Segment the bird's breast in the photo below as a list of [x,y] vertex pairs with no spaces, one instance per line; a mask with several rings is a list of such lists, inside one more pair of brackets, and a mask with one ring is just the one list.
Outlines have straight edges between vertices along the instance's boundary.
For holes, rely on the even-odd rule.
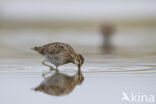
[[49,62],[56,65],[57,66],[64,64],[64,58],[62,54],[57,54],[53,55],[49,54],[46,54],[45,57]]

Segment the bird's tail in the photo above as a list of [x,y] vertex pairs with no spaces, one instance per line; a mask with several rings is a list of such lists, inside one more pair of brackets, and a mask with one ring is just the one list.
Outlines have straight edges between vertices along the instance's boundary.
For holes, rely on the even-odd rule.
[[34,48],[30,48],[33,50],[38,51],[39,47],[32,47]]
[[41,85],[33,89],[35,91],[41,91],[43,88],[43,86]]
[[40,47],[33,47],[35,48],[30,48],[33,50],[37,52],[42,55],[44,54],[44,48]]

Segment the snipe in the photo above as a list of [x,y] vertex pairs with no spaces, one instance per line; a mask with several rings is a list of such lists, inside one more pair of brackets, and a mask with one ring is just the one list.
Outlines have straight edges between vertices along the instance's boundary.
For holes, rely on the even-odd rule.
[[31,48],[36,51],[40,54],[45,57],[45,59],[42,63],[42,64],[47,66],[51,68],[49,69],[55,69],[51,66],[46,64],[45,62],[47,61],[55,65],[56,67],[56,68],[61,65],[63,65],[69,63],[73,63],[77,65],[79,69],[80,69],[80,68],[82,65],[84,61],[84,59],[82,55],[81,54],[77,54],[72,47],[68,44],[59,42],[54,42],[56,43],[51,43],[44,45],[40,47],[37,47]]

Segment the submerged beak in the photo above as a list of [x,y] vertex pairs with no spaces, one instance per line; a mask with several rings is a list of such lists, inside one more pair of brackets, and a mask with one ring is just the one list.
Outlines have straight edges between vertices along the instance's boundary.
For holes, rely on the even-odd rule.
[[78,63],[78,69],[82,68],[81,67],[80,63],[79,65]]

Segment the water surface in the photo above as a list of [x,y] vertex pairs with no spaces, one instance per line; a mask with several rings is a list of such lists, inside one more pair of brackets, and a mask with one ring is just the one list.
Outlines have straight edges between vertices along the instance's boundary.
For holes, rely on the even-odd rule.
[[[81,70],[84,77],[84,80],[82,84],[77,86],[69,93],[65,95],[61,96],[50,95],[39,91],[35,92],[33,89],[41,83],[45,79],[42,77],[42,73],[47,72],[49,69],[40,63],[42,59],[38,58],[18,59],[0,59],[0,92],[1,92],[0,96],[2,104],[7,104],[11,103],[16,104],[21,104],[35,103],[42,104],[44,103],[49,104],[53,103],[57,104],[61,104],[65,103],[72,104],[88,103],[93,104],[97,103],[104,104],[102,103],[115,104],[121,104],[121,103],[125,104],[125,102],[121,102],[122,97],[123,97],[122,93],[125,92],[129,95],[132,91],[137,94],[139,93],[148,95],[152,94],[152,95],[156,96],[156,57],[154,56],[131,57],[127,58],[118,56],[108,55],[89,55],[84,57],[86,60]],[[67,64],[59,67],[60,72],[69,76],[75,75],[77,71],[77,67],[72,64]]]

